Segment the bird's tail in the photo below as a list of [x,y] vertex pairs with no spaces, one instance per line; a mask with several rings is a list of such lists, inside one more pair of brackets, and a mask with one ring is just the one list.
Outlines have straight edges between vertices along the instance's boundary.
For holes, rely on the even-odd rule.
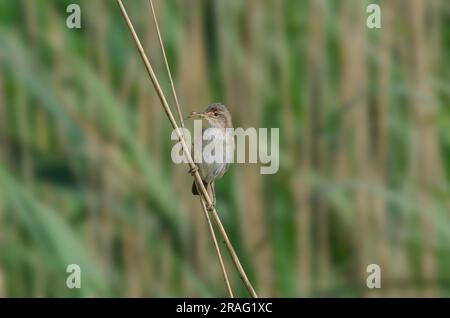
[[[199,194],[195,181],[193,181],[192,188],[191,190],[193,195],[199,195]],[[203,182],[203,183],[206,189],[208,190],[208,183],[204,181]]]

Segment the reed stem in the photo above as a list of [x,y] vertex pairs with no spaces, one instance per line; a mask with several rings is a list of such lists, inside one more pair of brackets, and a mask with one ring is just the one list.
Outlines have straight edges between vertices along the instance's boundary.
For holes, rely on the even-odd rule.
[[168,104],[158,80],[150,63],[126,10],[121,0],[116,0],[135,43],[154,87],[161,102],[163,108],[171,124],[174,129],[181,144],[190,168],[193,173],[194,178],[197,188],[208,207],[211,207],[211,212],[221,235],[228,250],[232,258],[234,264],[245,286],[253,298],[257,298],[258,297],[243,268],[223,226],[219,216],[208,193],[202,181],[197,167],[192,158],[180,129],[177,124]]
[[228,294],[230,299],[231,298],[235,298],[234,297],[232,290],[226,270],[220,250],[211,220],[205,203],[202,197],[200,197],[200,200],[205,217],[207,221],[211,236],[212,237],[217,256],[220,264],[221,269],[227,289]]
[[176,92],[173,80],[168,62],[164,46],[160,32],[159,26],[155,12],[152,0],[149,0],[154,21],[161,49],[165,64],[166,71],[167,71],[171,88],[172,93],[177,110],[180,122],[182,127],[184,127],[184,121],[183,117]]
[[[152,0],[149,0],[150,5],[154,22],[158,37],[160,46],[164,60],[165,64],[166,71],[167,71],[171,87],[172,94],[177,110],[180,122],[182,127],[184,127],[184,122],[183,117],[179,103],[173,80],[167,58],[159,27],[159,25]],[[201,196],[200,199],[204,214],[207,221],[210,232],[211,237],[213,241],[216,254],[218,258],[227,289],[228,294],[230,298],[234,298],[234,297],[229,280],[223,260],[220,249],[218,245],[217,240],[214,229],[212,225],[210,217],[205,204]]]

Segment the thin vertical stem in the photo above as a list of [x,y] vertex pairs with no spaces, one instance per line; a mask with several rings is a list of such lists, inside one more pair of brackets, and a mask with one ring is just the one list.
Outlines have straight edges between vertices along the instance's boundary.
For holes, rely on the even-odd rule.
[[196,186],[208,207],[212,207],[210,209],[223,240],[232,258],[234,264],[245,286],[253,298],[257,298],[258,297],[243,268],[231,243],[210,197],[203,183],[199,173],[197,165],[195,164],[189,151],[185,140],[177,124],[168,104],[158,80],[150,63],[131,21],[121,0],[116,0],[127,25],[139,52],[151,80],[161,102],[162,106],[172,125],[182,146],[183,151],[195,179]]
[[[162,39],[154,7],[152,0],[149,0],[151,8],[153,18],[159,41],[160,46],[164,60],[170,83],[173,97],[175,102],[180,122],[182,127],[184,127],[184,123],[182,114],[174,84],[170,69],[165,51],[164,45]],[[206,205],[202,198],[200,198],[202,207],[207,221],[211,236],[224,278],[227,289],[228,294],[230,298],[234,298],[233,294],[229,280],[223,260],[220,249],[218,245],[217,240]]]
[[202,197],[200,197],[200,200],[205,217],[207,221],[211,236],[213,240],[214,245],[216,252],[220,265],[222,271],[228,294],[230,298],[234,298],[234,297],[229,280],[223,260],[217,240],[211,220],[205,203]]
[[184,122],[183,117],[179,103],[174,84],[170,69],[167,58],[164,46],[160,32],[159,26],[155,12],[152,0],[149,0],[154,21],[159,41],[165,64],[166,69],[168,74],[172,93],[177,110],[180,122],[182,127],[184,127]]

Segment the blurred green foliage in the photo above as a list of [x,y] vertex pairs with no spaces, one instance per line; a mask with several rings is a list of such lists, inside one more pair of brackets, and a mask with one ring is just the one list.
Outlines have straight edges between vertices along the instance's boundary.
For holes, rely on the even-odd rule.
[[[279,127],[281,136],[280,171],[275,175],[259,175],[259,165],[237,165],[217,184],[218,209],[232,241],[258,292],[264,296],[450,296],[450,107],[450,7],[447,0],[375,1],[382,7],[383,29],[368,30],[365,25],[367,1],[352,0],[334,1],[154,0],[169,61],[184,112],[204,109],[209,102],[224,101],[232,111],[235,127]],[[0,296],[100,297],[225,296],[225,290],[197,197],[190,196],[190,177],[185,166],[175,166],[170,159],[170,128],[115,2],[78,0],[0,1]],[[170,92],[148,2],[144,0],[124,1],[168,97]],[[382,289],[373,291],[366,288],[366,265],[375,263],[382,267]],[[81,4],[83,28],[71,30],[66,27],[66,6],[71,3]],[[82,289],[66,288],[66,266],[74,262],[82,267]],[[232,272],[232,284],[238,296],[248,296],[236,273]]]

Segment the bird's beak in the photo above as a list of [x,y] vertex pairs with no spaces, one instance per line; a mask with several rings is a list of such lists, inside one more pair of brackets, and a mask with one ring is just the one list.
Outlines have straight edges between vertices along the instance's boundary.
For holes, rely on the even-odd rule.
[[203,112],[191,112],[189,116],[187,117],[190,118],[205,118],[207,117],[205,113]]

